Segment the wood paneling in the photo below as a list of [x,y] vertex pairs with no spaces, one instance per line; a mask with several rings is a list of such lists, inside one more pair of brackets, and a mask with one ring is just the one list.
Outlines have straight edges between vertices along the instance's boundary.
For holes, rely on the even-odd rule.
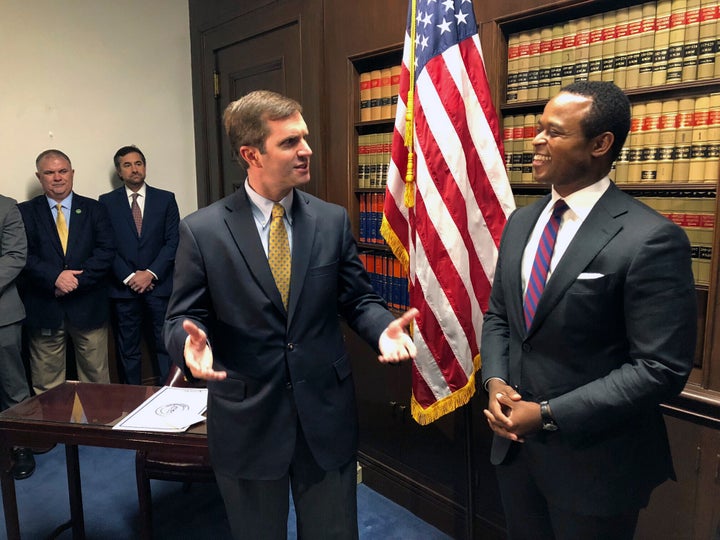
[[[326,110],[323,100],[322,69],[323,56],[322,11],[323,0],[301,0],[241,2],[190,0],[191,28],[191,58],[192,62],[198,197],[198,205],[202,207],[228,194],[230,189],[244,178],[244,173],[230,162],[228,145],[223,146],[223,130],[220,121],[224,106],[240,92],[250,90],[253,84],[273,87],[298,100],[303,106],[303,115],[310,129],[309,142],[314,151],[311,182],[304,188],[313,195],[326,196],[326,184],[324,167],[323,122],[320,112]],[[229,66],[232,73],[220,73],[221,91],[228,93],[216,97],[214,73]]]

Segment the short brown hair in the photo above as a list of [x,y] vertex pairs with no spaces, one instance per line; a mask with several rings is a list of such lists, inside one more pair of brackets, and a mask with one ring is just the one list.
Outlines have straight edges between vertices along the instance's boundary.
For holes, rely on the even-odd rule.
[[302,111],[301,105],[295,100],[274,92],[265,90],[257,90],[249,93],[228,105],[223,114],[223,123],[231,145],[233,155],[246,169],[249,164],[239,155],[238,151],[241,146],[253,146],[258,148],[261,153],[265,153],[265,142],[269,133],[267,121],[282,120]]
[[38,155],[35,162],[36,164],[36,169],[38,168],[40,163],[44,158],[49,157],[54,157],[61,158],[67,161],[72,169],[72,164],[70,158],[63,152],[59,150],[55,149],[49,149],[45,150]]

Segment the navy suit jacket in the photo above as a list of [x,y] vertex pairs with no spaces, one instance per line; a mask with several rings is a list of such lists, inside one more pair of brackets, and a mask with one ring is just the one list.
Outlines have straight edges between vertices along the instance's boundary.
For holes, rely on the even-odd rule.
[[142,235],[138,235],[124,186],[100,196],[99,200],[107,209],[114,232],[117,248],[117,252],[113,262],[110,294],[111,298],[134,298],[138,296],[122,281],[136,270],[151,270],[157,277],[154,289],[147,294],[160,297],[168,297],[172,290],[172,276],[178,241],[179,210],[173,193],[146,185],[142,230]]
[[[681,228],[611,184],[584,221],[547,283],[529,331],[525,330],[521,273],[522,251],[549,196],[512,214],[503,232],[492,292],[482,334],[482,380],[497,376],[516,388],[526,401],[549,400],[560,431],[529,436],[524,444],[536,479],[554,505],[584,514],[602,515],[645,506],[652,488],[674,475],[665,427],[658,404],[681,391],[692,367],[696,336],[696,299],[688,238]],[[495,434],[491,455],[492,463],[503,463],[512,442]]]
[[165,333],[167,348],[173,360],[185,369],[182,350],[187,336],[181,324],[186,317],[199,325],[208,335],[214,358],[214,369],[227,371],[228,379],[209,383],[208,434],[211,459],[216,472],[229,477],[255,479],[276,479],[287,473],[294,452],[298,418],[315,460],[327,471],[352,461],[356,453],[358,427],[351,364],[345,346],[340,321],[340,316],[366,341],[376,347],[381,333],[393,318],[380,297],[375,294],[358,255],[346,210],[296,190],[294,196],[292,261],[289,306],[285,311],[257,231],[246,190],[240,189],[233,194],[181,220],[173,293],[170,298]]
[[[105,207],[95,200],[73,193],[67,251],[64,255],[54,220],[45,195],[41,195],[18,205],[22,215],[28,239],[28,254],[26,266],[21,276],[21,294],[27,313],[26,324],[34,328],[60,329],[64,316],[76,327],[82,329],[100,328],[108,319],[109,312],[108,289],[108,275],[115,253],[115,244],[109,219]],[[77,277],[79,285],[75,291],[61,297],[55,297],[55,280],[64,269],[83,270]]]

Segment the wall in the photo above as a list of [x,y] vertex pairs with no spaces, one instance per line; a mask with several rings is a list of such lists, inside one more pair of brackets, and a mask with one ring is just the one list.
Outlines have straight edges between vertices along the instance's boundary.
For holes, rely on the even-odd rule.
[[114,178],[112,158],[118,147],[134,143],[142,149],[148,160],[148,184],[175,192],[182,217],[197,208],[191,82],[190,41],[187,1],[179,0],[63,0],[1,0],[0,5],[0,165],[0,192],[21,201],[40,193],[34,162],[38,153],[47,148],[58,148],[69,154],[75,170],[75,192],[94,198],[121,184]]

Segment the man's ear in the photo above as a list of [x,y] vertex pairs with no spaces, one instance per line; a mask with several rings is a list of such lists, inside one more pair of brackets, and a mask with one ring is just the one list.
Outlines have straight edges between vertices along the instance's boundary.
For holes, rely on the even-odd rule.
[[238,151],[238,155],[246,161],[249,165],[257,167],[260,166],[259,161],[259,156],[260,152],[259,149],[253,146],[241,146]]
[[603,132],[603,133],[595,137],[593,141],[592,149],[592,153],[593,157],[600,157],[606,155],[611,149],[614,142],[614,135],[610,132]]

